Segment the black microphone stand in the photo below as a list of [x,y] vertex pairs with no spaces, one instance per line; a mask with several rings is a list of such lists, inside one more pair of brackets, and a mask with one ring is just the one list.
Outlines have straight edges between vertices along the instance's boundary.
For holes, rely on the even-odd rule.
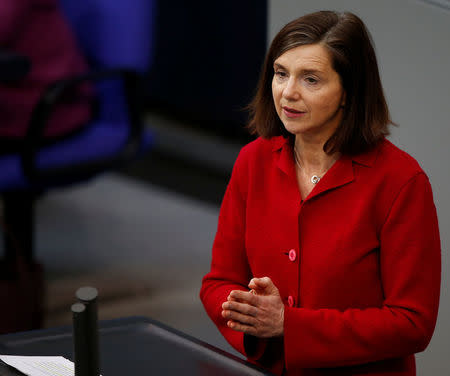
[[78,302],[72,305],[73,329],[74,356],[75,368],[75,376],[100,376],[99,359],[98,332],[97,297],[98,293],[96,289],[92,287],[83,287],[76,290],[76,295]]

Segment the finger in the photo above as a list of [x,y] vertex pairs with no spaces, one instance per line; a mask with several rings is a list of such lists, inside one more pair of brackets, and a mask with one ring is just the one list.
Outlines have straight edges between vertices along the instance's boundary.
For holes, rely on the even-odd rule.
[[256,284],[255,279],[254,277],[249,283],[248,286],[251,290],[258,290],[259,288],[260,287]]
[[277,294],[279,293],[277,288],[270,278],[268,277],[264,277],[260,278],[253,278],[248,286],[256,290],[259,295],[270,295]]
[[264,277],[260,278],[256,278],[252,279],[252,280],[257,287],[262,288],[266,288],[272,285],[274,285],[273,284],[272,280],[268,277]]
[[251,305],[256,306],[258,305],[259,297],[251,292],[247,292],[239,290],[233,290],[230,294],[231,300],[233,300],[238,301],[243,303],[247,303]]
[[239,313],[239,312],[227,310],[223,310],[222,312],[222,316],[226,319],[230,320],[244,324],[251,326],[252,326],[256,323],[256,319],[252,316],[247,315]]
[[248,315],[252,316],[256,316],[257,314],[258,309],[255,307],[251,305],[234,301],[227,301],[229,302],[224,302],[222,305],[222,309],[225,310],[230,310],[242,313]]
[[253,294],[258,295],[267,295],[267,291],[266,289],[259,286],[255,284],[250,283],[249,286],[249,288],[251,288],[250,292]]
[[227,299],[227,301],[239,302],[240,303],[245,303],[245,301],[241,299],[237,298],[234,298],[230,295]]
[[[235,291],[244,291],[242,290],[232,290],[228,296],[227,299],[227,301],[237,301],[242,302],[241,299],[236,298],[232,296],[232,293]],[[244,292],[246,292],[245,290]]]
[[254,327],[230,320],[227,322],[227,326],[234,330],[246,333],[246,334],[255,335],[257,334],[256,328],[254,328]]

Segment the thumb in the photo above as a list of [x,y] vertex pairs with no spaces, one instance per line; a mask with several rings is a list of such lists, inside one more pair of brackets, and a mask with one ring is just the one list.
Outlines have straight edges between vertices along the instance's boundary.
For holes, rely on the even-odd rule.
[[269,294],[278,293],[278,290],[269,277],[263,277],[261,278],[253,278],[250,282],[248,286],[250,288],[254,290],[258,294],[262,294],[267,295]]

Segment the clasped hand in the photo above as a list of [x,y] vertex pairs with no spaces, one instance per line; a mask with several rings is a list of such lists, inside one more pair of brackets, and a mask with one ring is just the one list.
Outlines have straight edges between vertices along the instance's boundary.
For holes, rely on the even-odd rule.
[[284,305],[278,290],[269,277],[253,278],[247,286],[252,290],[248,292],[239,290],[233,290],[229,295],[226,302],[222,303],[222,316],[226,319],[228,319],[227,324],[231,329],[262,338],[282,336],[284,332]]

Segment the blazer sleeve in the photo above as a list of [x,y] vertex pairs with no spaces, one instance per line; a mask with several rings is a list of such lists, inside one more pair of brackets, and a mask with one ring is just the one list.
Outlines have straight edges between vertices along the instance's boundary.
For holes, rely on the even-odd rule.
[[243,333],[228,328],[226,324],[227,320],[222,317],[222,304],[226,301],[229,294],[232,290],[248,290],[247,286],[251,278],[251,272],[247,260],[245,248],[245,194],[242,188],[245,184],[246,175],[246,165],[244,161],[243,152],[241,151],[234,166],[233,171],[222,202],[218,222],[218,227],[213,245],[212,254],[211,271],[203,278],[200,297],[209,316],[229,343],[238,351],[246,356],[243,340]]
[[432,337],[437,317],[439,303],[441,262],[440,242],[437,217],[430,184],[425,174],[421,172],[411,178],[402,188],[395,199],[380,230],[380,262],[381,280],[385,297],[383,305],[377,308],[337,310],[325,309],[285,308],[284,338],[285,360],[287,369],[349,366],[410,355],[424,350]]

